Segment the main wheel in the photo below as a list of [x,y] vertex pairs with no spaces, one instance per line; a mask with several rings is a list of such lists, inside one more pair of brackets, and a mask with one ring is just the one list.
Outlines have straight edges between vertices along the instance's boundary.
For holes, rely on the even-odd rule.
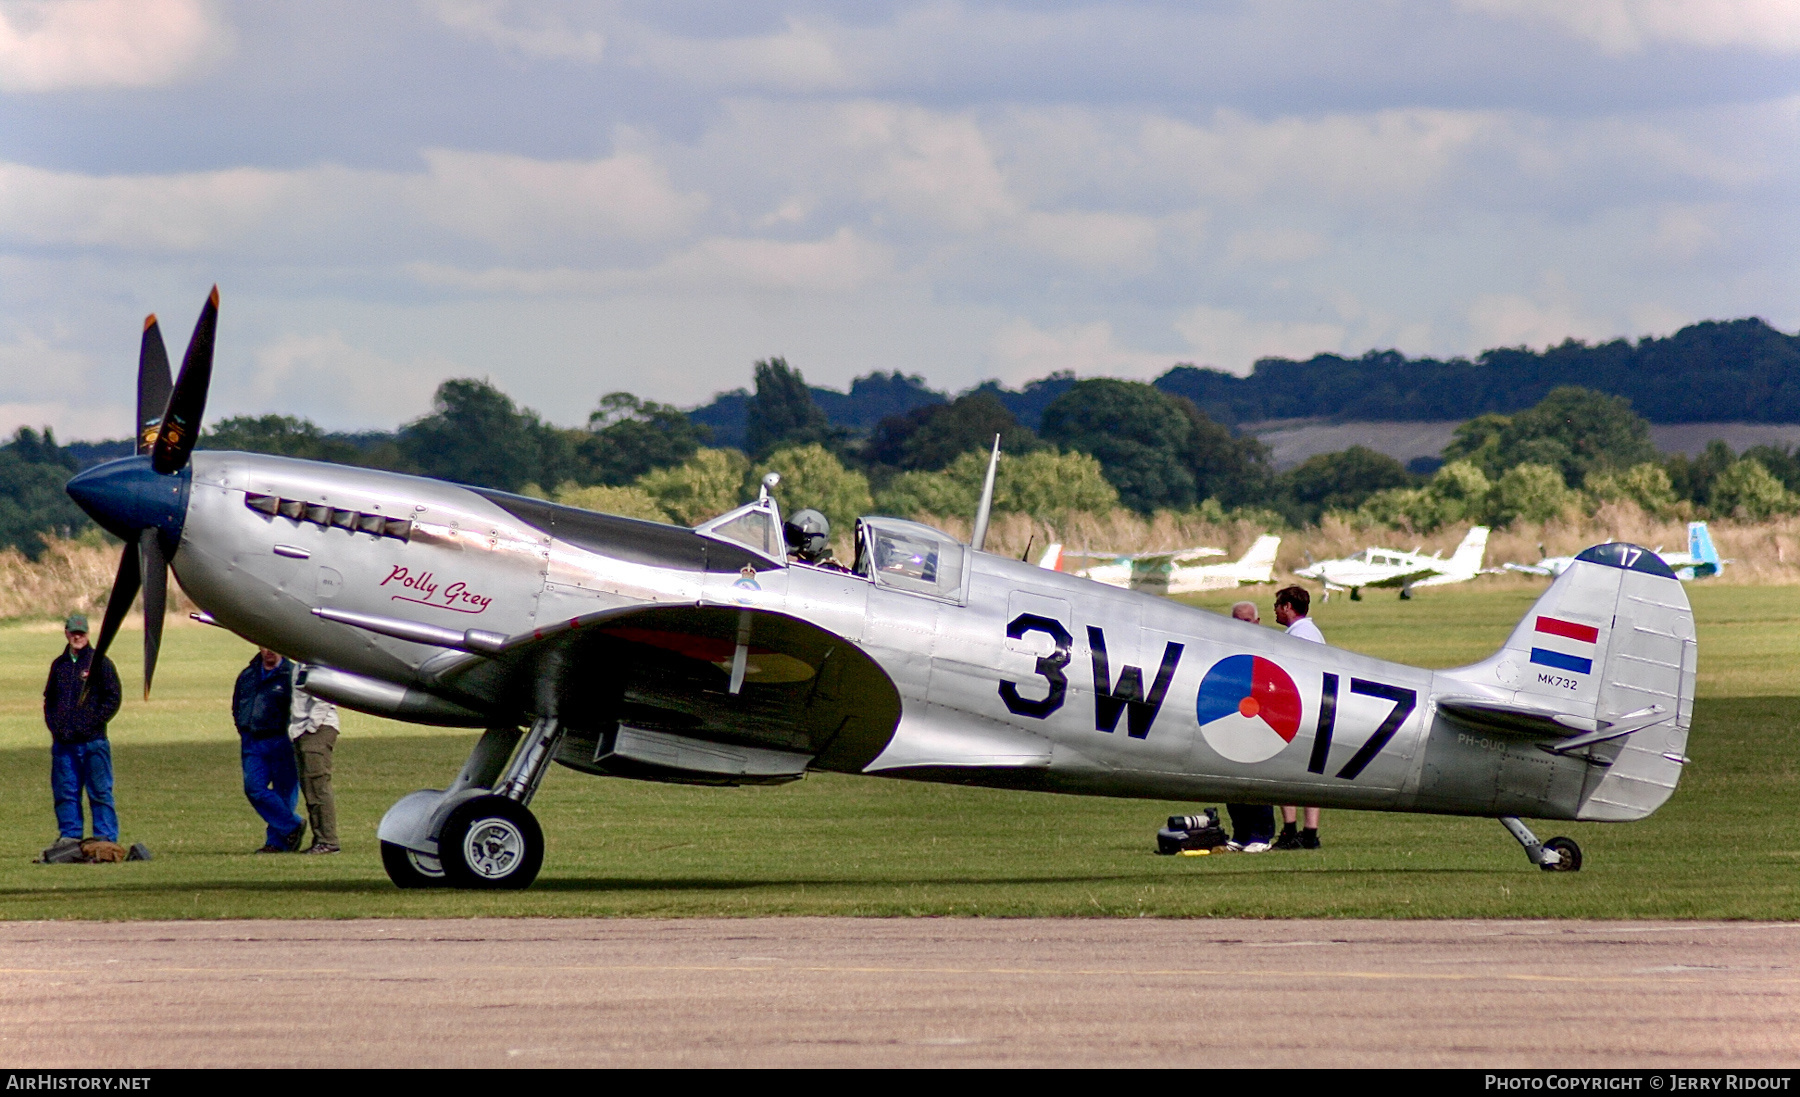
[[1566,837],[1555,837],[1543,843],[1543,850],[1555,852],[1558,856],[1558,861],[1554,864],[1544,863],[1539,866],[1545,871],[1564,872],[1574,872],[1580,870],[1582,863],[1582,855],[1579,847],[1575,841]]
[[446,820],[439,838],[440,859],[447,882],[455,888],[520,889],[530,886],[541,868],[544,852],[542,829],[528,809],[514,801],[498,795],[484,795],[459,804]]
[[381,842],[381,854],[383,865],[392,882],[399,888],[406,889],[444,887],[447,882],[441,865],[437,859],[419,853],[394,843]]

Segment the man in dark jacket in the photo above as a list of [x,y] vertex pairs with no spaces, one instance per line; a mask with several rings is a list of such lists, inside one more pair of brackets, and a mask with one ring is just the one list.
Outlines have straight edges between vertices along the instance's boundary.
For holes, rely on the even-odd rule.
[[71,614],[65,622],[66,649],[52,664],[44,692],[44,717],[52,738],[51,783],[60,835],[59,844],[83,840],[84,824],[81,797],[85,789],[94,837],[117,843],[119,828],[113,797],[113,776],[107,725],[120,707],[121,687],[111,659],[97,655],[89,643],[87,619],[81,613]]
[[240,737],[244,788],[247,798],[266,824],[266,841],[257,853],[297,852],[306,827],[297,810],[299,782],[294,751],[288,738],[293,664],[275,651],[262,647],[236,679],[232,711]]

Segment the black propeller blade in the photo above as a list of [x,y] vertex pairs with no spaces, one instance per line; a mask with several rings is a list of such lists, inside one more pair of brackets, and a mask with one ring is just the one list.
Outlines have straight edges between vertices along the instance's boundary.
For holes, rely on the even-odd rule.
[[146,454],[151,452],[167,411],[172,388],[171,373],[165,346],[156,316],[152,313],[146,319],[142,337],[137,384],[137,454]]
[[[137,590],[142,583],[142,569],[139,557],[139,547],[128,542],[119,556],[119,575],[113,576],[113,592],[106,597],[106,615],[101,622],[101,637],[94,646],[94,660],[97,664],[119,632],[119,625],[124,622],[124,615],[131,611],[131,603],[137,602]],[[83,682],[81,697],[85,698],[89,688]],[[157,631],[162,630],[162,621],[157,621]],[[154,538],[157,531],[145,530]],[[150,618],[144,618],[147,626]]]
[[169,569],[162,550],[159,531],[150,529],[142,531],[139,542],[142,576],[144,627],[144,656],[143,677],[144,699],[148,701],[160,647],[166,607]]
[[196,442],[209,388],[220,294],[215,285],[203,309],[187,349],[152,450],[152,468],[161,475],[174,473],[186,465]]

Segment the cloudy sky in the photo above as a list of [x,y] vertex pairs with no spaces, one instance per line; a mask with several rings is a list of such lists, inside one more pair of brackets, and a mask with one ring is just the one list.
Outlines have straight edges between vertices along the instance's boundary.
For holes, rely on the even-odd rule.
[[486,376],[557,423],[582,423],[601,393],[621,388],[688,406],[747,382],[752,360],[782,353],[814,382],[840,386],[871,369],[900,369],[954,390],[993,376],[1013,384],[1054,370],[1148,378],[1183,360],[1243,372],[1260,356],[1396,347],[1414,354],[1664,333],[1698,319],[1759,315],[1788,331],[1800,325],[1800,4],[1785,0],[1390,0],[1140,3],[517,3],[495,0],[234,3],[223,0],[0,0],[0,428],[50,423],[67,439],[126,436],[139,322],[159,311],[176,355],[212,282],[224,300],[211,416],[284,410],[335,428],[388,427],[423,412],[445,376]]

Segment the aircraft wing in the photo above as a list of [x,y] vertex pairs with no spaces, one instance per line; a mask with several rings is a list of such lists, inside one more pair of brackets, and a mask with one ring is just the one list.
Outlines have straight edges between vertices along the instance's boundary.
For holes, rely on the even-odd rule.
[[1183,565],[1198,559],[1226,556],[1225,550],[1212,547],[1197,547],[1144,553],[1073,552],[1065,550],[1062,555],[1088,559],[1103,560],[1123,563],[1127,562],[1152,565],[1167,564]]
[[797,618],[770,611],[688,604],[625,607],[585,616],[516,636],[454,630],[326,608],[316,611],[322,617],[400,638],[451,649],[423,666],[431,691],[455,697],[468,706],[506,712],[555,712],[570,731],[559,761],[582,749],[597,760],[608,736],[631,732],[637,739],[722,744],[757,751],[785,751],[820,768],[860,770],[885,749],[900,719],[900,695],[886,673],[856,645]]
[[1531,565],[1508,562],[1503,565],[1505,571],[1540,576],[1550,576],[1554,574],[1548,567],[1537,565]]
[[1402,572],[1396,572],[1391,575],[1361,584],[1363,586],[1375,588],[1389,588],[1405,586],[1443,573],[1442,569],[1431,567],[1421,567]]

